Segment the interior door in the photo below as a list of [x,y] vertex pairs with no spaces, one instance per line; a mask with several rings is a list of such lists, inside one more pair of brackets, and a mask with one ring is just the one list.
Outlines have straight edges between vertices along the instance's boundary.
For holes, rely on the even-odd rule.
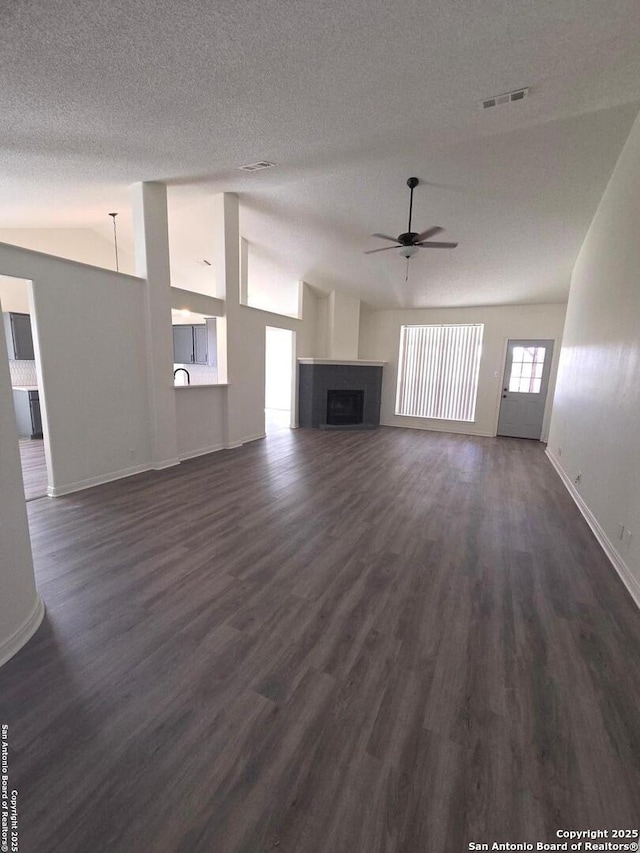
[[509,340],[502,389],[502,396],[498,424],[498,435],[534,439],[540,439],[541,435],[549,380],[554,341],[550,340]]

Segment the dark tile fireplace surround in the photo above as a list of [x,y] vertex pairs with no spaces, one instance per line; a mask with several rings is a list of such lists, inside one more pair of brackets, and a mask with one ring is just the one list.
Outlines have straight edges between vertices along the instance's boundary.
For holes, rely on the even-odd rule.
[[324,362],[318,360],[311,363],[299,362],[299,426],[327,429],[370,429],[379,426],[383,366],[379,364]]

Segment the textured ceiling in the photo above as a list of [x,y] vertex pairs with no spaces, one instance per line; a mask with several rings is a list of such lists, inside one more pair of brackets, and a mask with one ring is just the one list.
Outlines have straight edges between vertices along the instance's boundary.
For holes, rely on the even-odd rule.
[[[139,180],[168,180],[179,203],[173,216],[176,272],[188,287],[190,255],[194,264],[211,254],[204,209],[210,192],[229,190],[240,194],[243,231],[254,253],[291,280],[302,278],[321,288],[342,287],[377,305],[449,305],[560,300],[566,297],[570,268],[640,103],[640,18],[637,0],[544,0],[516,3],[511,0],[468,0],[383,3],[377,0],[165,3],[88,0],[27,1],[3,5],[0,33],[0,194],[0,227],[93,227],[108,233],[107,211],[120,210],[123,245],[129,240],[128,185]],[[413,173],[426,182],[416,190],[414,223],[420,228],[441,224],[461,246],[453,252],[425,251],[411,261],[409,282],[404,281],[405,264],[393,251],[365,257],[362,250],[379,246],[370,233],[404,231],[408,194],[404,181]],[[482,112],[480,98],[530,85],[531,96],[519,104]],[[237,171],[237,166],[265,158],[278,164],[274,170],[249,174]]]

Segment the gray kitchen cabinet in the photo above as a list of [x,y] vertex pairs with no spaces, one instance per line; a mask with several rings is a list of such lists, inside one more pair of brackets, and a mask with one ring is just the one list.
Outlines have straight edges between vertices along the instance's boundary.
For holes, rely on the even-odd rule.
[[25,314],[13,312],[8,312],[3,314],[3,319],[9,359],[16,360],[34,360],[35,358],[30,318],[29,314]]
[[32,431],[32,438],[42,438],[43,434],[40,403],[38,391],[29,391],[29,401],[31,417]]
[[205,324],[193,326],[194,336],[194,349],[195,355],[194,362],[198,364],[208,364],[207,328]]
[[174,358],[174,363],[183,364],[193,363],[194,356],[193,333],[191,325],[173,325],[173,332]]
[[191,325],[173,325],[174,363],[181,364],[207,364],[208,351],[207,340],[207,328],[205,324]]
[[29,437],[33,439],[43,437],[39,395],[39,391],[18,388],[14,388],[13,393],[14,405],[18,434],[22,437]]

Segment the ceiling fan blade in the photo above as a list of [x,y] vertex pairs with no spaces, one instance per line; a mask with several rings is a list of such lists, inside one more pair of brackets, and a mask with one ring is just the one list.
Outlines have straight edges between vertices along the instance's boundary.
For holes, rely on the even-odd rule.
[[416,238],[416,242],[419,242],[427,240],[432,237],[444,230],[441,226],[435,226],[418,234]]
[[413,244],[423,248],[436,248],[451,249],[457,247],[459,243],[451,242],[424,242]]
[[369,254],[384,251],[391,249],[397,249],[399,244],[398,245],[385,247],[378,249],[365,251],[364,254]]
[[394,238],[390,236],[379,233],[376,233],[371,236],[391,241],[399,245],[401,245],[397,238]]

